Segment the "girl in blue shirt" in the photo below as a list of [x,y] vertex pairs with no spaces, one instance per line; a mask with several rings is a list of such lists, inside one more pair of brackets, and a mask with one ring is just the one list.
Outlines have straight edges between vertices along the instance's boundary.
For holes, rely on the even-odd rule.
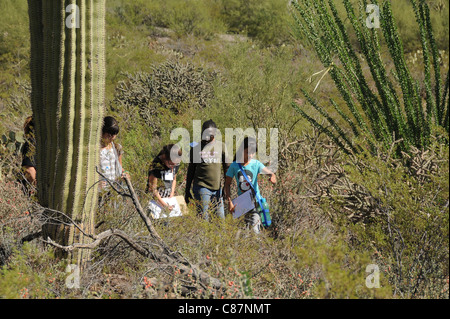
[[[276,184],[276,177],[274,173],[266,167],[259,161],[254,158],[257,151],[257,146],[256,139],[251,137],[246,137],[244,140],[226,174],[224,189],[225,200],[228,201],[230,213],[233,213],[235,209],[230,196],[230,187],[233,177],[237,183],[238,195],[240,195],[252,188],[251,187],[245,178],[239,165],[240,163],[253,187],[256,193],[256,197],[260,196],[259,187],[257,181],[258,174],[263,174],[270,175],[269,179],[272,184]],[[254,210],[253,210],[245,214],[245,220],[248,226],[252,228],[256,233],[260,233],[261,221],[259,214]]]

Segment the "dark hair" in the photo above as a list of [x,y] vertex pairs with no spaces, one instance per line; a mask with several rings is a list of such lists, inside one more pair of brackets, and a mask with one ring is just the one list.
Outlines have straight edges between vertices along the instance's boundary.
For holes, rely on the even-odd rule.
[[238,161],[236,161],[239,155],[239,163],[242,163],[244,158],[244,152],[246,149],[253,153],[253,152],[256,153],[257,151],[257,143],[255,138],[253,137],[245,137],[239,148],[236,153],[233,161],[236,162]]
[[[210,137],[213,136],[215,136],[215,129],[217,129],[217,127],[214,121],[210,119],[210,120],[204,122],[202,126],[202,141],[210,141]],[[214,132],[212,134],[206,135],[205,136],[205,131],[211,128],[212,128],[214,129]]]
[[111,135],[117,135],[119,132],[119,127],[118,123],[116,119],[110,116],[106,116],[103,121],[102,132],[103,134],[107,133]]
[[34,126],[34,121],[32,116],[30,116],[26,118],[24,125],[24,134],[27,135],[28,135],[33,132]]
[[165,159],[172,159],[172,156],[179,157],[183,156],[182,155],[182,150],[178,145],[174,144],[169,144],[164,146],[158,155],[159,156],[164,156]]
[[217,128],[216,123],[211,119],[209,120],[204,122],[202,126],[202,132],[207,129],[210,128]]

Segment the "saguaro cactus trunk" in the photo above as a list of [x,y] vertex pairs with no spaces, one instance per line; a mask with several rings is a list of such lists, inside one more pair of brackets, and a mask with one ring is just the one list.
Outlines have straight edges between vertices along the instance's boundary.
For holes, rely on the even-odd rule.
[[[31,38],[31,59],[32,107],[35,120],[38,200],[42,206],[47,208],[48,223],[43,227],[43,234],[60,244],[67,245],[75,241],[83,243],[90,239],[82,233],[93,233],[95,211],[97,203],[97,187],[92,187],[98,179],[95,169],[99,160],[99,145],[104,104],[105,72],[105,0],[28,0]],[[68,257],[79,263],[86,258],[87,251],[81,251]],[[73,222],[81,226],[82,231],[69,224]],[[63,212],[68,217],[64,218],[52,210]]]

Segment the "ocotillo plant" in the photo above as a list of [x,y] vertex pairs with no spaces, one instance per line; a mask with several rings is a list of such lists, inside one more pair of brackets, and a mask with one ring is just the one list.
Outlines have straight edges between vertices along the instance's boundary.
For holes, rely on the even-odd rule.
[[[381,5],[376,1],[372,1],[379,9],[380,29],[368,22],[366,11],[368,4],[366,0],[359,0],[359,15],[355,10],[350,0],[343,0],[347,16],[340,17],[334,0],[292,0],[292,14],[296,22],[293,27],[301,37],[308,39],[314,48],[327,73],[329,73],[345,103],[347,110],[331,99],[331,104],[348,127],[338,123],[337,119],[333,119],[306,91],[302,90],[308,102],[327,120],[330,125],[322,125],[297,104],[293,102],[293,107],[314,125],[327,134],[346,152],[359,151],[353,143],[349,131],[355,136],[363,134],[369,137],[369,143],[380,142],[388,149],[395,141],[401,141],[397,150],[398,155],[408,151],[411,145],[423,150],[429,143],[433,125],[441,126],[449,133],[449,74],[443,84],[439,62],[439,56],[432,30],[429,7],[424,0],[410,0],[414,10],[419,28],[422,46],[425,79],[423,84],[424,98],[419,80],[413,78],[406,63],[403,47],[391,8],[391,1],[384,1]],[[386,68],[381,56],[381,36],[383,36],[395,69],[392,77]],[[349,21],[358,41],[361,54],[352,45],[344,22],[345,18]],[[362,66],[369,66],[371,79],[367,79]]]
[[[43,228],[44,237],[65,245],[75,242],[85,243],[91,239],[82,233],[93,233],[94,215],[97,203],[97,187],[92,187],[98,179],[96,172],[96,167],[99,160],[100,137],[104,103],[105,73],[105,0],[28,0],[31,40],[31,54],[32,108],[35,122],[38,201],[47,209],[48,222]],[[84,260],[83,252],[75,256],[69,256],[74,262]],[[75,222],[80,228],[72,227]],[[65,219],[59,212],[65,214]]]

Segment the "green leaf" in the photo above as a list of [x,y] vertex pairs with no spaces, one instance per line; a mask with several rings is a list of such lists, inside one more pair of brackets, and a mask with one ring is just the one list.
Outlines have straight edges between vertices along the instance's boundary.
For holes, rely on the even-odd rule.
[[10,141],[15,141],[16,139],[16,133],[14,131],[10,131],[9,134]]

